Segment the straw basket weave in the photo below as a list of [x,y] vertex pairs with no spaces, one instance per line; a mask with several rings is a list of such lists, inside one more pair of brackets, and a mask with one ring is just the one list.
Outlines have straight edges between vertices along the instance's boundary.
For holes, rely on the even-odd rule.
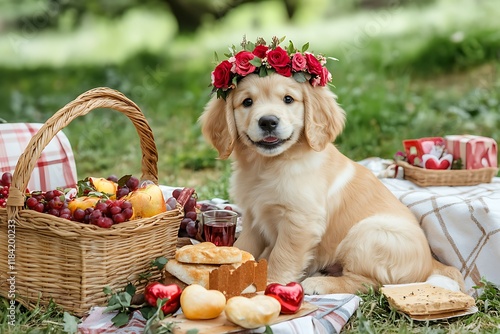
[[474,170],[434,170],[417,167],[403,161],[397,161],[397,165],[403,167],[404,171],[404,178],[422,187],[435,186],[470,186],[485,183],[490,183],[493,177],[497,174],[498,170],[497,168],[491,167]]
[[[134,125],[139,136],[142,153],[142,180],[150,180],[157,184],[157,152],[151,129],[138,106],[119,92],[108,88],[96,88],[81,95],[54,114],[33,137],[20,157],[15,169],[6,209],[0,209],[0,294],[6,298],[12,292],[10,288],[15,288],[16,300],[29,307],[36,304],[47,305],[51,299],[68,312],[81,316],[93,306],[106,304],[107,296],[102,292],[105,285],[118,290],[125,287],[127,283],[136,281],[140,274],[151,270],[151,261],[160,256],[173,257],[177,242],[177,233],[183,214],[181,208],[159,214],[154,217],[134,220],[115,225],[108,229],[72,221],[23,208],[25,197],[24,191],[41,152],[55,135],[77,117],[82,116],[97,108],[110,108],[125,114]],[[12,276],[16,282],[12,281],[6,282]]]

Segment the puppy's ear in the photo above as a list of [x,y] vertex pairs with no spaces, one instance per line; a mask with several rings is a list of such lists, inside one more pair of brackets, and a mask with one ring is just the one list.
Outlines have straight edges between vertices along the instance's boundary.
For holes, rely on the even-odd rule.
[[311,148],[317,151],[323,150],[327,144],[332,143],[335,139],[343,130],[345,122],[345,111],[336,103],[336,97],[328,87],[313,87],[308,84],[304,84],[304,91],[305,125],[304,129],[306,138],[308,143]]
[[202,134],[212,145],[218,152],[220,159],[227,159],[230,155],[233,149],[237,134],[233,110],[232,97],[230,93],[226,98],[226,100],[214,96],[207,104],[203,113],[199,118],[202,128]]

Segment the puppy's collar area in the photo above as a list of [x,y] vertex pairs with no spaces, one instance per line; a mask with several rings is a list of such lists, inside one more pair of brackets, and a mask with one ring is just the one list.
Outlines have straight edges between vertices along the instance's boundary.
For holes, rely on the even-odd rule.
[[[272,43],[268,46],[265,40],[261,38],[257,39],[256,43],[248,42],[244,36],[241,46],[243,50],[237,51],[234,45],[230,49],[230,54],[225,55],[229,58],[219,63],[211,74],[211,85],[213,86],[212,93],[217,92],[217,98],[222,98],[225,100],[230,91],[235,88],[240,80],[250,74],[257,74],[262,78],[272,73],[276,73],[286,77],[293,77],[296,81],[301,83],[308,82],[313,86],[324,86],[332,81],[332,76],[326,67],[327,58],[321,54],[315,55],[307,51],[310,43],[306,43],[299,51],[290,40],[288,47],[282,48],[279,44],[284,41],[285,37],[279,39],[273,36]],[[329,57],[331,59],[337,60],[337,59]]]

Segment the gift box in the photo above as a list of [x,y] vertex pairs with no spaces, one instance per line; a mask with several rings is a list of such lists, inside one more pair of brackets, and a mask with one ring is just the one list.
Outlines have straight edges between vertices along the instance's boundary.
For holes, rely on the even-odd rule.
[[497,167],[497,144],[494,139],[487,137],[471,135],[448,135],[444,137],[447,152],[453,155],[453,159],[456,160],[461,159],[463,169],[479,169],[489,167]]

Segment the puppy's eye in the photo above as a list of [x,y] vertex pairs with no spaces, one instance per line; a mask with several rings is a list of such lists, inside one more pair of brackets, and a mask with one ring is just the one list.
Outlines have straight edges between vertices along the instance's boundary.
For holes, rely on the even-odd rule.
[[284,97],[283,100],[285,104],[290,104],[294,102],[294,99],[290,96],[288,95]]
[[249,107],[253,104],[253,100],[251,98],[247,98],[242,102],[244,103],[242,103],[244,107]]

